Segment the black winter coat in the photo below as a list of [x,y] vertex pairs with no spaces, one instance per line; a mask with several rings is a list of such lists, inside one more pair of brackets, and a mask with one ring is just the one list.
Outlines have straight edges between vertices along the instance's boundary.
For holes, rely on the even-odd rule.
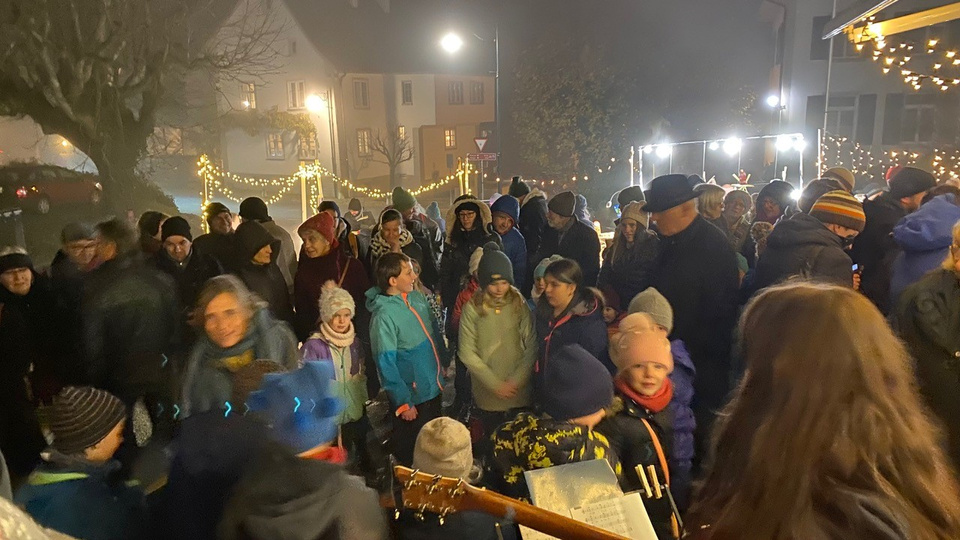
[[618,230],[613,245],[606,251],[597,284],[600,289],[612,288],[619,298],[621,311],[625,311],[630,301],[640,292],[644,290],[649,286],[652,272],[655,268],[659,254],[659,239],[656,234],[648,231],[638,230],[633,246],[627,248],[614,260],[614,254],[618,243],[623,241]]
[[863,208],[866,219],[866,226],[854,241],[851,257],[859,266],[862,273],[861,278],[860,290],[866,296],[886,315],[893,308],[890,304],[890,282],[893,262],[900,250],[892,235],[894,227],[907,213],[898,200],[893,198],[888,192],[883,192],[876,199],[864,201]]
[[178,340],[180,309],[174,281],[151,265],[147,265],[138,256],[121,256],[106,262],[88,276],[83,298],[84,342],[87,354],[89,376],[92,385],[107,390],[128,402],[160,387],[166,362],[162,356],[171,352]]
[[960,280],[954,272],[941,269],[929,273],[919,281],[911,285],[901,294],[894,318],[894,325],[914,358],[920,390],[927,404],[946,428],[948,451],[955,467],[960,468],[960,377],[960,286]]
[[[234,235],[238,249],[238,260],[242,261],[235,272],[248,288],[268,304],[271,312],[276,318],[294,326],[294,314],[288,289],[284,277],[277,264],[282,241],[276,239],[258,222],[250,221],[242,224]],[[268,244],[272,251],[269,264],[261,265],[252,262],[253,257]]]
[[222,267],[227,273],[236,270],[242,259],[238,257],[238,248],[234,234],[224,235],[211,232],[200,236],[194,239],[193,244],[193,249],[197,252],[206,254],[211,256],[218,260]]
[[607,351],[608,339],[606,324],[602,316],[602,307],[589,289],[579,288],[566,311],[556,318],[553,317],[553,308],[548,304],[545,296],[541,297],[537,306],[535,323],[539,345],[538,359],[534,367],[534,387],[536,400],[542,382],[543,374],[553,352],[561,350],[565,345],[577,344],[602,362],[609,363]]
[[[661,254],[653,279],[653,285],[671,304],[674,314],[674,325],[671,338],[683,340],[696,367],[695,394],[693,406],[701,439],[705,444],[714,413],[724,403],[729,388],[730,358],[733,328],[737,318],[739,276],[735,254],[723,233],[699,215],[686,230],[668,237],[661,236]],[[703,455],[704,448],[698,448],[698,455]]]
[[56,346],[62,360],[58,365],[57,375],[62,383],[70,385],[86,385],[86,375],[82,360],[83,356],[81,306],[81,299],[86,273],[80,270],[61,249],[53,259],[49,269],[51,290],[54,297],[58,337]]
[[[82,369],[82,363],[77,356],[64,356],[71,351],[64,348],[65,343],[60,339],[61,329],[71,322],[63,319],[58,311],[50,280],[44,275],[33,271],[33,282],[28,293],[22,296],[11,293],[0,285],[0,304],[4,304],[4,310],[10,314],[17,310],[25,325],[25,332],[20,336],[33,371],[30,377],[36,397],[45,400],[51,399],[63,384],[61,377],[67,375],[78,376],[77,371]],[[0,348],[0,356],[4,352]]]
[[190,312],[195,308],[198,296],[207,280],[222,274],[224,270],[217,259],[209,255],[199,253],[194,250],[189,254],[185,265],[180,265],[167,254],[166,250],[161,250],[153,260],[154,266],[172,278],[176,284],[180,304],[185,312]]
[[775,227],[768,238],[766,250],[757,262],[756,275],[753,287],[755,291],[778,283],[795,276],[849,287],[853,287],[852,261],[843,248],[842,239],[830,230],[816,218],[801,213],[780,221]]
[[469,274],[469,260],[474,251],[490,242],[497,244],[502,251],[502,243],[499,236],[494,230],[478,227],[470,231],[460,230],[456,225],[449,238],[450,242],[445,246],[440,268],[440,289],[444,307],[452,310],[465,279]]
[[555,254],[576,261],[580,266],[583,273],[583,286],[591,287],[596,285],[600,267],[600,241],[596,232],[593,228],[574,218],[565,233],[548,226],[544,230],[539,254],[535,257],[537,261],[534,266],[541,260]]
[[[542,192],[537,191],[527,195],[520,207],[519,221],[517,226],[524,238],[528,253],[532,258],[539,252],[543,232],[547,227],[547,201]],[[539,260],[532,263],[535,267]]]

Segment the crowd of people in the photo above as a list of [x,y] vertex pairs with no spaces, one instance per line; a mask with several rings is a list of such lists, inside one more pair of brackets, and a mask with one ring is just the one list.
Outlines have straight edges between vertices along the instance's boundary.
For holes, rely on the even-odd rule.
[[[209,203],[203,216],[209,232],[196,235],[185,218],[146,211],[134,226],[123,219],[69,224],[61,230],[61,249],[48,267],[38,266],[21,246],[0,248],[0,538],[13,526],[41,538],[126,539],[519,538],[518,524],[507,517],[467,511],[443,517],[399,508],[393,521],[376,490],[394,462],[529,501],[527,471],[596,459],[607,461],[624,492],[643,490],[651,474],[671,495],[643,501],[658,538],[745,538],[960,538],[960,399],[960,189],[909,166],[887,172],[888,189],[869,196],[855,195],[856,177],[846,169],[832,168],[800,190],[774,179],[753,196],[738,186],[707,185],[699,177],[671,174],[617,193],[615,234],[603,243],[582,196],[568,190],[549,196],[515,176],[507,192],[488,202],[463,194],[443,214],[436,201],[424,209],[412,193],[398,187],[376,217],[355,197],[345,208],[327,199],[297,229],[301,248],[255,196],[240,203],[237,216],[224,203]],[[169,460],[163,482],[142,488],[128,482],[149,441],[162,440]]]

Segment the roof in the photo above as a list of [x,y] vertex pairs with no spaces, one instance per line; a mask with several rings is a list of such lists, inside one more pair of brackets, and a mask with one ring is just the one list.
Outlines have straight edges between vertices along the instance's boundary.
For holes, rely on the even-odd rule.
[[[495,48],[494,39],[496,20],[496,0],[391,0],[389,11],[385,11],[378,0],[356,0],[357,6],[342,0],[283,0],[303,31],[322,55],[330,60],[343,73],[420,73],[481,74],[493,72],[495,65]],[[453,56],[439,47],[440,37],[450,31],[458,32],[465,42],[463,48]]]

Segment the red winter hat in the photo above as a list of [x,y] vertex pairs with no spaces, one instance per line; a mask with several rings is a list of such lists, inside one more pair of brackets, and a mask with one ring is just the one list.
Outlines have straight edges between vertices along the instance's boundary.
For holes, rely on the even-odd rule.
[[299,226],[298,230],[298,234],[302,235],[302,233],[308,230],[313,230],[317,232],[325,238],[332,248],[338,247],[338,242],[336,238],[336,225],[333,217],[328,212],[320,212],[309,219]]

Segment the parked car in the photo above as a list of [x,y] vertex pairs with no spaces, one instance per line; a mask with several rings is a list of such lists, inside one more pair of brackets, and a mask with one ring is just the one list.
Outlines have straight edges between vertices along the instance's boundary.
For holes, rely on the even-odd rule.
[[0,167],[0,186],[5,190],[11,190],[19,200],[22,208],[44,214],[50,211],[51,207],[67,204],[100,204],[103,195],[102,187],[95,174],[73,171],[59,166],[35,164],[14,164]]

